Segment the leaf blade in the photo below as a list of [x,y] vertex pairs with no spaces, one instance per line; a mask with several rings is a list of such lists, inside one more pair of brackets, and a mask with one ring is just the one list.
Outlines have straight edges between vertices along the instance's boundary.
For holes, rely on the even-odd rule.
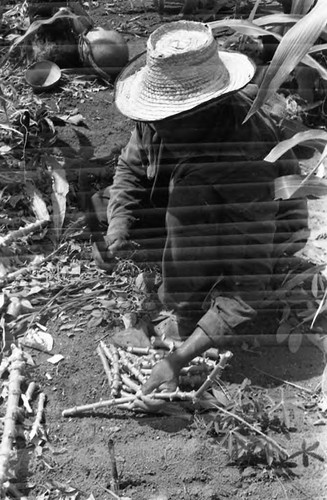
[[290,73],[303,58],[322,32],[327,22],[326,13],[326,5],[325,0],[318,0],[314,8],[294,25],[284,36],[278,46],[271,62],[260,86],[259,91],[245,119],[245,121],[261,108],[265,101],[276,91],[289,75]]

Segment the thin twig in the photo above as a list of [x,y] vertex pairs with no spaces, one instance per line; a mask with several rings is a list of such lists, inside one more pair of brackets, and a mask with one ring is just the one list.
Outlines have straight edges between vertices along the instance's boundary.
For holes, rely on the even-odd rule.
[[311,390],[299,385],[292,382],[288,381],[276,376],[262,370],[258,368],[254,367],[253,367],[256,371],[265,375],[271,378],[291,386],[295,388],[308,393],[312,395],[314,394],[314,391]]

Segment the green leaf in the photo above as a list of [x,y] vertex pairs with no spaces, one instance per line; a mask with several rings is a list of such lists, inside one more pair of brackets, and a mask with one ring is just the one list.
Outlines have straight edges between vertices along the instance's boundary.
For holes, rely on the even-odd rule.
[[288,175],[286,176],[278,177],[275,181],[274,185],[275,191],[275,200],[285,200],[293,198],[297,198],[310,197],[319,198],[327,195],[327,180],[322,179],[315,176],[310,177],[302,175]]
[[285,322],[278,327],[276,334],[276,339],[278,344],[280,344],[284,342],[288,337],[293,327],[289,323]]
[[303,132],[299,132],[289,139],[282,141],[276,145],[264,159],[264,160],[270,162],[276,162],[280,157],[288,151],[296,146],[301,143],[305,143],[305,145],[310,145],[322,151],[326,145],[327,141],[327,132],[322,130],[311,130]]
[[306,448],[306,452],[310,452],[318,448],[320,444],[319,441],[314,442],[313,444]]
[[278,46],[261,84],[257,95],[252,106],[247,115],[246,120],[262,107],[265,102],[280,86],[287,78],[296,66],[308,52],[315,42],[326,25],[327,17],[326,0],[318,0],[314,8],[294,25],[283,37]]
[[302,337],[303,337],[302,333],[291,333],[288,338],[288,346],[291,353],[296,353],[299,349],[301,345],[302,341]]
[[308,12],[315,2],[315,0],[293,0],[292,2],[291,13],[294,14],[307,14]]
[[273,14],[265,16],[262,16],[258,18],[253,21],[255,25],[262,26],[266,26],[279,25],[277,26],[286,25],[293,25],[300,20],[303,16],[299,15],[279,13],[277,14]]
[[[258,25],[258,20],[252,22],[247,20],[235,19],[223,19],[225,20],[214,21],[208,23],[213,31],[216,29],[219,29],[226,26],[233,29],[238,32],[251,37],[268,36],[266,35],[274,36],[279,42],[284,38],[276,32],[263,28]],[[327,71],[325,67],[320,64],[313,58],[305,52],[302,58],[300,58],[301,62],[317,70],[322,78],[327,79]],[[327,31],[326,34],[327,37]]]
[[323,457],[320,455],[314,452],[310,452],[307,454],[314,458],[322,462],[326,461],[325,460],[324,457]]

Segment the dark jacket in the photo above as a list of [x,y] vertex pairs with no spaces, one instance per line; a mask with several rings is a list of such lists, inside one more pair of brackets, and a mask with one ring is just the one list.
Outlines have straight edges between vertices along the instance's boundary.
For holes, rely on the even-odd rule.
[[[222,292],[231,297],[238,295],[249,304],[255,305],[256,299],[249,297],[254,291],[261,293],[269,283],[279,244],[284,243],[291,234],[306,226],[306,204],[301,200],[290,200],[282,203],[274,199],[274,180],[280,176],[300,173],[298,163],[292,153],[283,157],[283,161],[272,164],[262,160],[278,142],[277,128],[263,112],[258,112],[243,124],[244,119],[252,103],[245,92],[239,92],[209,109],[205,125],[207,132],[205,139],[198,144],[190,143],[183,146],[167,144],[157,135],[151,124],[137,122],[128,144],[120,156],[111,192],[108,210],[108,236],[119,235],[123,237],[152,242],[157,238],[162,242],[163,253],[164,301],[176,307],[199,305],[216,281],[223,277]],[[163,226],[166,233],[161,241]]]

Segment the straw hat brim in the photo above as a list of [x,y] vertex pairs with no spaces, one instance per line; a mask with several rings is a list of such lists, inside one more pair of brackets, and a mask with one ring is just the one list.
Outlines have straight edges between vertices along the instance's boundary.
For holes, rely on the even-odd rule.
[[126,116],[134,120],[151,122],[161,120],[190,110],[198,106],[227,94],[241,89],[251,81],[255,73],[256,68],[253,62],[246,56],[237,52],[228,52],[219,50],[219,55],[229,74],[229,81],[224,87],[215,89],[212,84],[209,89],[202,89],[200,94],[181,98],[177,95],[172,94],[169,99],[164,95],[157,94],[153,95],[143,92],[143,86],[146,67],[146,52],[132,60],[129,64],[120,74],[116,81],[115,88],[115,103],[119,111]]

